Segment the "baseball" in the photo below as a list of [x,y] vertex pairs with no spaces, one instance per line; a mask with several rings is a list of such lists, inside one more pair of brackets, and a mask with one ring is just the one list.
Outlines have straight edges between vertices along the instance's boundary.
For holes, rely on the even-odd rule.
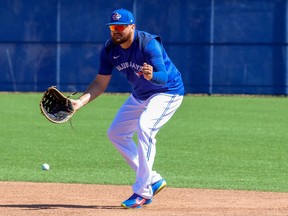
[[48,171],[50,167],[49,164],[45,163],[43,164],[42,165],[42,170],[47,171]]

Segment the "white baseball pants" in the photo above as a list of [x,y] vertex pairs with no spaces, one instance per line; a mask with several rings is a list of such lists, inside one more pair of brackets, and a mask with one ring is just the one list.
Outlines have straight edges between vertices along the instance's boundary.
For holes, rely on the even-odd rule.
[[[157,172],[152,170],[156,151],[156,141],[155,137],[160,128],[171,118],[182,102],[184,96],[170,94],[158,93],[144,101],[138,100],[131,94],[129,98],[125,102],[118,111],[108,131],[108,137],[125,159],[127,162],[136,173],[136,181],[133,185],[133,192],[147,199],[152,198],[153,194],[151,185],[162,178]],[[138,142],[137,146],[132,138],[135,132],[137,132]]]

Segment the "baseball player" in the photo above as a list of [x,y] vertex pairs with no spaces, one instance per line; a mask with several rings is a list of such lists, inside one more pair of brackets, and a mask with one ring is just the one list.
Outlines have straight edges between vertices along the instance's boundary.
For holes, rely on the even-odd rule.
[[[118,9],[113,12],[111,16],[111,20],[108,24],[111,33],[111,37],[106,43],[101,52],[100,59],[100,65],[97,76],[90,84],[86,90],[77,100],[73,100],[74,109],[77,110],[91,101],[104,92],[108,85],[112,75],[113,68],[116,68],[115,72],[124,74],[129,83],[132,85],[132,93],[120,108],[108,130],[108,137],[130,166],[136,172],[136,180],[132,187],[134,193],[131,197],[121,203],[121,206],[125,208],[141,208],[142,205],[146,205],[151,203],[154,196],[166,186],[166,181],[160,174],[153,170],[153,165],[156,152],[156,141],[155,137],[160,129],[172,116],[179,107],[183,99],[184,92],[184,88],[180,72],[176,68],[169,58],[163,47],[160,37],[143,31],[136,30],[133,13],[125,9]],[[137,133],[138,141],[137,145],[132,138],[134,133]]]

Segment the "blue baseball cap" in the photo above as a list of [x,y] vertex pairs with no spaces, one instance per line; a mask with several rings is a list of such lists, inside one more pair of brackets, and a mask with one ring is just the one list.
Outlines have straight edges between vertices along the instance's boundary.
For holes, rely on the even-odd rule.
[[117,10],[116,10],[112,12],[111,17],[111,18],[110,22],[105,25],[125,25],[134,24],[134,17],[132,13],[128,10],[122,8]]

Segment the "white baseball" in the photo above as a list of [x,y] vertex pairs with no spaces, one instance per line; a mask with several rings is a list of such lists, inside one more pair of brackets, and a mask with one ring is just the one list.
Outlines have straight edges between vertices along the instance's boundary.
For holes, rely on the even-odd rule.
[[42,165],[42,170],[47,171],[51,168],[50,167],[49,164],[45,163],[43,164]]

